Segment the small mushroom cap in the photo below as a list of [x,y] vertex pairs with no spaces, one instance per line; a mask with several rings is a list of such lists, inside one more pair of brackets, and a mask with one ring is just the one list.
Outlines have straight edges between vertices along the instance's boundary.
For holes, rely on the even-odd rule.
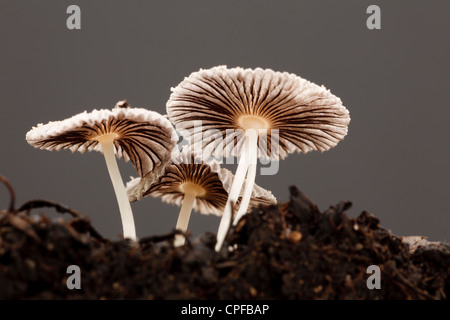
[[158,113],[141,108],[129,108],[127,101],[119,101],[112,110],[104,109],[81,113],[64,120],[51,122],[44,125],[39,124],[27,133],[26,138],[27,142],[36,148],[48,150],[54,150],[69,149],[73,152],[78,151],[83,153],[87,150],[103,151],[96,138],[106,134],[115,134],[114,143],[118,157],[123,157],[126,161],[131,160],[141,177],[154,174],[157,170],[161,175],[164,168],[170,159],[172,150],[177,144],[177,135],[169,120]]
[[[166,167],[166,172],[153,185],[143,192],[140,184],[143,179],[135,178],[128,182],[126,187],[130,202],[136,201],[146,196],[160,197],[164,202],[181,206],[185,195],[183,191],[183,184],[188,183],[192,183],[203,189],[202,193],[197,195],[193,205],[193,209],[203,214],[212,214],[220,216],[223,212],[228,198],[228,193],[231,188],[233,178],[233,174],[225,168],[221,168],[219,162],[213,159],[205,161],[199,153],[194,152],[191,147],[185,146],[178,156],[174,160],[172,164]],[[256,185],[253,190],[252,197],[250,201],[249,210],[254,206],[276,204],[276,200],[271,192]]]
[[[228,69],[225,65],[192,73],[173,89],[167,104],[167,114],[178,130],[185,130],[191,133],[191,142],[202,141],[204,147],[213,142],[207,134],[220,132],[224,143],[225,156],[239,156],[242,145],[244,130],[257,121],[263,129],[259,136],[258,156],[262,158],[281,159],[295,151],[305,153],[314,150],[325,151],[335,146],[347,133],[350,118],[348,110],[343,106],[341,100],[324,87],[319,86],[296,75],[285,72],[278,72],[268,69],[244,69],[239,67]],[[194,132],[195,121],[201,121],[202,128],[201,132]],[[279,150],[271,151],[271,144],[277,142],[272,139],[279,140]],[[237,130],[232,134],[226,132],[227,128]],[[235,137],[241,142],[233,146]],[[278,130],[278,138],[270,134],[276,134],[273,129]],[[198,135],[203,135],[203,139],[199,139]]]

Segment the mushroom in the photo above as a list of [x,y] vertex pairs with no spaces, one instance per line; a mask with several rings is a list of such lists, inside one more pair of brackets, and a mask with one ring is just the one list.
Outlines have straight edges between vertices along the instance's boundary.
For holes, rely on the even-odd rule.
[[[169,166],[167,166],[165,174],[156,182],[142,194],[139,185],[142,179],[138,178],[133,179],[127,183],[127,192],[131,203],[145,196],[160,197],[165,203],[175,204],[181,207],[176,225],[176,229],[186,232],[188,225],[192,209],[204,214],[222,215],[228,197],[228,193],[233,179],[233,175],[229,170],[220,167],[219,163],[213,159],[206,161],[202,159],[201,153],[195,152],[191,146],[185,146],[180,153]],[[275,204],[276,200],[271,192],[255,185],[253,190],[249,208],[260,204],[264,205]],[[180,246],[184,244],[185,240],[183,235],[176,235],[174,246]]]
[[165,166],[169,163],[171,152],[177,141],[175,130],[168,119],[156,112],[140,108],[131,108],[126,101],[119,101],[112,110],[104,109],[81,113],[65,120],[39,124],[27,133],[26,139],[29,144],[39,149],[54,150],[69,149],[73,152],[78,151],[82,153],[93,150],[103,152],[118,203],[122,221],[124,238],[136,239],[135,225],[131,208],[115,157],[115,150],[117,156],[131,161],[141,177],[147,176],[147,180],[154,181],[163,173]]
[[[234,224],[246,211],[245,204],[248,200],[256,172],[256,157],[278,161],[294,151],[305,153],[314,150],[325,151],[335,146],[347,133],[347,128],[350,121],[349,113],[339,98],[330,93],[325,87],[316,85],[296,75],[285,72],[278,72],[268,69],[244,69],[239,67],[228,69],[225,65],[192,73],[173,89],[167,104],[167,115],[178,130],[188,131],[193,144],[201,143],[204,150],[211,141],[204,142],[210,129],[218,130],[224,138],[224,150],[232,150],[225,155],[240,156],[236,174],[218,230],[216,250],[220,248],[231,220],[231,204],[236,201],[245,179],[246,184],[241,207],[234,220]],[[263,148],[276,142],[279,150],[274,151]],[[201,121],[201,131],[194,127],[196,121]],[[226,138],[227,130],[234,130],[234,134]],[[239,142],[234,146],[235,139]],[[265,140],[267,145],[262,145]]]

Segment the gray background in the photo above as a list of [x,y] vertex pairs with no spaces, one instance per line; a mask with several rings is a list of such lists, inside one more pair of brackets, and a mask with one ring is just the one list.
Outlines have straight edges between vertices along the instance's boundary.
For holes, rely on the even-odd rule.
[[[19,204],[35,197],[63,203],[90,216],[95,226],[108,237],[117,238],[121,231],[120,216],[103,157],[100,153],[72,154],[68,151],[52,152],[36,150],[25,142],[25,133],[38,123],[64,119],[85,110],[113,107],[117,100],[127,99],[132,106],[148,108],[163,113],[171,88],[195,70],[220,65],[269,68],[295,73],[318,84],[323,84],[342,99],[352,118],[347,138],[333,149],[324,153],[294,154],[282,161],[277,176],[257,176],[257,183],[273,191],[280,201],[288,201],[288,186],[295,184],[323,209],[341,200],[351,200],[354,204],[348,215],[355,216],[366,209],[380,218],[382,225],[399,235],[424,235],[433,240],[449,241],[450,210],[449,197],[450,80],[449,1],[260,1],[180,1],[2,1],[0,5],[0,173],[8,177],[15,187]],[[158,199],[146,198],[133,206],[139,237],[168,232],[175,226],[178,208],[164,204]],[[219,221],[217,217],[192,214],[190,228],[196,236],[206,231],[216,232]],[[66,7],[71,4],[80,5],[82,14],[82,30],[71,31],[66,28]],[[366,8],[371,4],[380,5],[382,12],[382,29],[371,31],[366,28]],[[132,165],[121,161],[120,166],[124,180],[136,173]],[[0,207],[6,208],[8,200],[6,189],[0,186]]]

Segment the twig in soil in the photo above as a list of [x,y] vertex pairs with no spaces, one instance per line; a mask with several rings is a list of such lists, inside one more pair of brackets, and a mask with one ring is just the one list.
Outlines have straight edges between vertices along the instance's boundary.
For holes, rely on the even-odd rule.
[[83,232],[78,229],[83,229],[83,225],[87,225],[87,229],[84,231],[88,231],[91,236],[102,242],[106,242],[106,239],[91,225],[90,220],[89,218],[83,217],[79,217],[81,218],[76,218],[68,223],[73,228],[79,232]]
[[69,213],[72,217],[77,218],[83,218],[82,214],[72,209],[66,207],[62,205],[51,201],[45,200],[32,200],[23,204],[18,210],[19,212],[24,211],[26,211],[29,215],[29,212],[33,209],[47,207],[54,208],[57,212],[62,213]]
[[69,213],[76,220],[71,222],[71,225],[77,225],[77,222],[81,221],[88,224],[86,231],[88,231],[90,235],[98,240],[105,241],[105,239],[90,223],[90,219],[86,217],[77,211],[69,208],[58,203],[46,200],[32,200],[23,204],[17,211],[20,212],[25,211],[29,215],[30,211],[37,208],[41,208],[46,207],[53,208],[59,213]]
[[15,212],[15,194],[14,189],[11,184],[7,178],[1,175],[0,176],[0,180],[7,188],[10,194],[10,202],[9,209],[7,209],[11,212]]
[[393,281],[398,283],[399,285],[400,283],[404,285],[414,292],[415,292],[420,295],[427,299],[433,300],[437,299],[437,298],[433,296],[426,291],[416,287],[417,286],[412,285],[408,280],[400,274],[398,273],[397,273],[393,275]]
[[179,234],[181,235],[185,234],[181,231],[179,230],[175,230],[168,233],[162,235],[158,235],[150,236],[140,239],[139,242],[141,244],[154,243],[162,242],[168,240],[173,240],[174,237]]

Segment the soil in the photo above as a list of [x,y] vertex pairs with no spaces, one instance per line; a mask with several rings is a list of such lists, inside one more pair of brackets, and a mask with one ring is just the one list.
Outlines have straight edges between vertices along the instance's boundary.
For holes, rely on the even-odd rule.
[[[0,211],[0,299],[242,299],[447,299],[450,295],[450,246],[442,243],[432,243],[421,237],[399,237],[381,227],[378,218],[365,211],[356,218],[349,218],[345,213],[351,206],[351,202],[341,202],[322,213],[297,187],[290,187],[290,201],[269,207],[260,207],[242,218],[235,228],[231,228],[221,252],[214,252],[215,234],[207,233],[193,240],[187,235],[186,246],[175,248],[173,242],[176,232],[141,239],[137,245],[125,240],[113,241],[105,238],[95,230],[87,217],[75,211],[49,201],[31,201],[15,209],[13,188],[8,184],[12,197],[10,208]],[[66,272],[69,265],[78,265],[81,271],[81,290],[68,290],[66,283],[70,274]],[[42,214],[30,216],[30,212],[42,207],[52,207],[69,217],[58,221],[51,220]],[[368,289],[367,282],[372,273],[366,270],[371,264],[380,267],[381,289]]]

